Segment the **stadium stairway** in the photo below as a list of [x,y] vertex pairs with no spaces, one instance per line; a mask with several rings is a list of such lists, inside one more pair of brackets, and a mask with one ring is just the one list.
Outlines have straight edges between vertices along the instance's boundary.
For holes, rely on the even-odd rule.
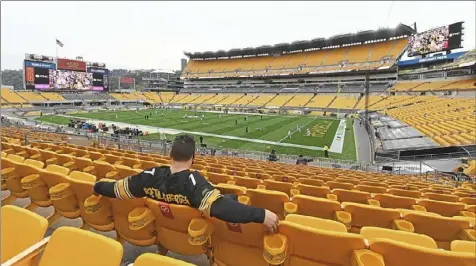
[[324,109],[324,111],[325,113],[328,109],[333,103],[337,98],[339,96],[335,96]]

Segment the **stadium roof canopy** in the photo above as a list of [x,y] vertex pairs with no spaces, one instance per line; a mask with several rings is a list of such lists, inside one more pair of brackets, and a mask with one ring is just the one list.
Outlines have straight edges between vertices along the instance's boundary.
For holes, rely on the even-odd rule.
[[416,32],[409,26],[400,23],[396,28],[383,28],[376,30],[361,31],[361,32],[337,35],[329,38],[318,38],[306,41],[297,41],[290,43],[282,43],[271,46],[269,45],[265,45],[257,47],[250,47],[241,49],[237,48],[231,49],[228,51],[221,50],[214,52],[210,51],[190,53],[192,52],[185,52],[183,53],[191,59],[197,59],[240,56],[264,54],[273,54],[310,49],[317,49],[332,46],[340,46],[340,45],[363,42],[374,40],[379,40],[402,36],[409,36]]

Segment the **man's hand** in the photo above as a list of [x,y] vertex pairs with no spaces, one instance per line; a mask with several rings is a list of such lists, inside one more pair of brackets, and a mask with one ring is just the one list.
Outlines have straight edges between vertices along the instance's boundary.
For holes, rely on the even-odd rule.
[[278,231],[279,220],[276,214],[268,210],[265,210],[265,218],[263,222],[263,224],[268,232],[275,233]]

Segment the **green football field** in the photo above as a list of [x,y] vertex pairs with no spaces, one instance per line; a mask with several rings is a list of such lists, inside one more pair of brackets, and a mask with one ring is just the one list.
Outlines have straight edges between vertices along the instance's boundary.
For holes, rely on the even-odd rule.
[[[340,120],[331,118],[324,118],[311,116],[253,115],[247,115],[248,119],[245,121],[246,114],[220,114],[195,111],[191,110],[152,109],[137,111],[110,111],[73,114],[72,116],[90,119],[110,121],[172,129],[180,131],[193,131],[197,142],[199,133],[213,134],[214,136],[203,135],[204,141],[209,147],[228,148],[243,150],[270,152],[274,148],[280,154],[287,154],[323,157],[324,151],[305,149],[307,148],[283,146],[279,143],[288,143],[307,146],[323,147],[327,144],[330,148]],[[347,128],[345,134],[343,153],[330,153],[330,157],[334,158],[356,160],[354,133],[351,120],[347,120]],[[69,118],[60,116],[43,116],[36,119],[38,120],[51,123],[67,125]],[[151,140],[160,138],[156,132],[141,138]],[[258,143],[249,141],[249,139],[277,142],[273,144]],[[238,137],[243,139],[227,139],[219,136],[229,136]],[[168,133],[167,139],[173,139],[174,135]],[[311,136],[306,135],[307,128],[310,128]],[[144,115],[151,115],[150,119],[146,120]],[[297,125],[301,126],[301,132],[297,131]],[[289,139],[288,135],[289,130],[292,134]],[[245,132],[248,126],[248,133]]]

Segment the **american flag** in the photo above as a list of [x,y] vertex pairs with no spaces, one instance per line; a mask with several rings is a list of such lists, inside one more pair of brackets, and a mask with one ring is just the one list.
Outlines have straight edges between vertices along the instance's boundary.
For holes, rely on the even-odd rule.
[[64,45],[62,42],[57,39],[56,40],[56,44],[60,46],[62,48]]

